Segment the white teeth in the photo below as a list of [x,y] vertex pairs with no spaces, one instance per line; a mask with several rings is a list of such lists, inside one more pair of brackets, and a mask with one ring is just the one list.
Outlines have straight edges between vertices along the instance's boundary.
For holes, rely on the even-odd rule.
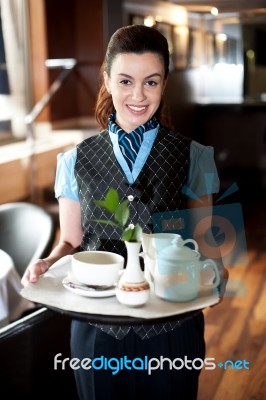
[[131,106],[127,106],[134,111],[141,111],[145,110],[146,107],[141,107]]

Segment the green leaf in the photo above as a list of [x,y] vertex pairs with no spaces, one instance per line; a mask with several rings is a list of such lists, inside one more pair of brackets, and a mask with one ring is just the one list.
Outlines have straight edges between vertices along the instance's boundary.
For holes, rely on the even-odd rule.
[[117,208],[119,204],[119,196],[116,190],[112,188],[107,192],[105,199],[105,205],[108,210],[113,213],[115,213]]
[[96,200],[94,201],[96,205],[106,210],[111,213],[115,213],[116,209],[119,204],[119,197],[117,192],[115,189],[111,188],[112,189],[109,189],[106,195],[104,200]]
[[110,225],[120,228],[120,225],[117,223],[113,221],[109,220],[95,219],[97,220],[91,220],[94,222],[102,223],[108,225]]
[[132,237],[133,233],[134,230],[130,228],[127,228],[123,231],[122,236],[122,240],[127,241],[132,241]]
[[131,238],[131,241],[141,241],[142,237],[142,229],[138,222],[133,229],[133,234]]
[[101,208],[103,208],[108,211],[106,207],[105,200],[95,200],[95,202],[94,200],[95,204]]
[[129,201],[127,199],[125,200],[117,206],[115,213],[115,219],[121,227],[124,227],[129,219],[130,213],[128,206]]
[[[94,201],[96,205],[113,214],[113,219],[107,220],[101,219],[97,219],[93,221],[104,224],[111,225],[115,227],[123,229],[127,225],[130,215],[129,199],[124,200],[120,203],[118,192],[114,189],[110,188],[105,196],[104,200],[96,200]],[[132,230],[132,226],[125,228],[121,235],[121,239],[125,241],[141,241],[142,235],[142,230],[141,226],[137,223]]]

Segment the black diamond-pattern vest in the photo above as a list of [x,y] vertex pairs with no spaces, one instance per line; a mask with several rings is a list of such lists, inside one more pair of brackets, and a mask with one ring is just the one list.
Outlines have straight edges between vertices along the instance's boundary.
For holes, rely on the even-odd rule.
[[160,128],[154,144],[145,164],[136,181],[132,185],[128,182],[114,154],[112,144],[107,130],[97,135],[85,140],[77,146],[77,158],[75,166],[75,174],[78,186],[81,209],[82,224],[84,233],[81,244],[81,250],[101,250],[117,252],[126,257],[125,245],[120,239],[122,231],[112,226],[94,221],[100,219],[110,219],[110,214],[95,205],[95,200],[102,200],[111,187],[118,191],[121,200],[131,195],[135,198],[130,204],[130,223],[135,224],[139,222],[145,232],[149,233],[153,232],[152,221],[152,213],[176,210],[184,207],[184,199],[180,190],[187,179],[191,139],[185,137],[175,132]]

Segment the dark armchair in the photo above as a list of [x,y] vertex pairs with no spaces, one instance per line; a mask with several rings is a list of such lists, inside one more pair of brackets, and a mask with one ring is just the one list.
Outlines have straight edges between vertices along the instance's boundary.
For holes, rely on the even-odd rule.
[[48,255],[52,248],[55,239],[56,229],[55,223],[53,218],[46,210],[39,206],[30,203],[22,202],[17,202],[0,205],[0,248],[10,255],[14,262],[16,269],[21,277],[29,263],[38,258],[42,258]]

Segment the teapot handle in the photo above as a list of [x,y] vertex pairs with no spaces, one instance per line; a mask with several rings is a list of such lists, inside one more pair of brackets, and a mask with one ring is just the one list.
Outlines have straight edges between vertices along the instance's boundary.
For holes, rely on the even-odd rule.
[[188,243],[192,243],[193,244],[195,248],[194,250],[198,252],[198,245],[196,241],[192,239],[186,239],[186,241],[185,239],[183,243],[184,245]]
[[220,280],[221,280],[219,271],[217,266],[215,262],[211,259],[207,259],[201,262],[201,269],[204,270],[210,269],[210,265],[214,273],[215,277],[214,276],[214,281],[211,283],[207,283],[203,284],[203,287],[212,288],[216,288],[220,284]]
[[146,253],[144,252],[140,252],[139,255],[144,261],[144,275],[145,279],[149,282],[154,282],[154,272],[156,261],[152,258]]

